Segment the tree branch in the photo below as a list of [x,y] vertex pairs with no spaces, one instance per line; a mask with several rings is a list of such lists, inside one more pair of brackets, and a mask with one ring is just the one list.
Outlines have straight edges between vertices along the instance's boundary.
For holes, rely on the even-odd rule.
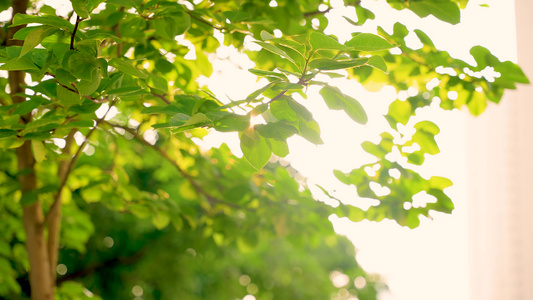
[[105,121],[101,122],[113,127],[120,128],[133,135],[135,139],[144,145],[156,151],[161,156],[171,163],[179,172],[193,187],[197,192],[205,197],[211,205],[218,203],[224,204],[234,208],[242,209],[242,207],[236,204],[219,199],[213,196],[208,193],[186,172],[181,168],[177,162],[173,159],[162,149],[155,145],[148,143],[144,138],[139,135],[135,129],[120,125],[110,123]]
[[[57,265],[59,241],[61,218],[61,197],[62,187],[54,198],[54,202],[49,211],[46,217],[46,221],[48,221],[48,238],[47,245],[49,256],[52,282],[55,282],[56,276],[55,266]],[[62,158],[58,164],[58,177],[62,182],[66,182],[66,177],[68,177],[69,169],[69,163],[68,158]],[[73,128],[66,137],[66,143],[63,154],[67,156],[71,156],[72,145],[74,141],[74,134],[78,131]]]

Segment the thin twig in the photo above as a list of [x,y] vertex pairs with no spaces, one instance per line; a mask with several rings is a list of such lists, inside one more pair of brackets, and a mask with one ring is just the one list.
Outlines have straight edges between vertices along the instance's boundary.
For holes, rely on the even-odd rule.
[[74,46],[75,36],[78,29],[79,23],[81,22],[82,18],[79,16],[77,16],[74,28],[71,36],[70,49],[70,50],[74,50]]
[[196,16],[190,12],[187,13],[191,16],[190,17],[215,29],[219,30],[223,32],[227,30],[228,28],[215,25],[210,23],[202,18]]
[[[305,79],[305,76],[307,72],[307,70],[309,59],[306,59],[304,67],[302,74],[299,79],[297,83],[298,84],[305,86],[307,86],[307,82],[312,79],[313,75],[311,78]],[[267,102],[269,104],[282,97],[287,91],[288,93],[288,89],[284,90]]]
[[169,100],[163,95],[160,95],[152,92],[151,94],[156,97],[160,98],[161,99],[167,104],[171,104]]
[[279,93],[279,94],[272,98],[271,99],[271,100],[267,102],[269,104],[282,97],[288,90],[283,90],[283,91]]

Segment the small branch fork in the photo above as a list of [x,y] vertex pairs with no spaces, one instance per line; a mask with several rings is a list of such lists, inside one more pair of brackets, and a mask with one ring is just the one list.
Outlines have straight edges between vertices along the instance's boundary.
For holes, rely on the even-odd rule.
[[[302,74],[299,79],[297,83],[298,84],[305,86],[307,86],[307,82],[313,78],[309,78],[307,79],[305,78],[307,70],[308,64],[310,58],[309,58],[307,59],[306,59],[304,67]],[[284,90],[267,102],[269,104],[277,100],[287,93],[288,92],[288,88],[287,90]]]

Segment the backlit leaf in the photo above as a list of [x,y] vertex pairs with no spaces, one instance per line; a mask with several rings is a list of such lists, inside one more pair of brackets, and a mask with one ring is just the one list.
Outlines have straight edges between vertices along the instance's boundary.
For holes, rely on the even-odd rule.
[[130,60],[125,59],[113,58],[109,60],[109,65],[127,74],[144,79],[148,78],[150,76],[149,75],[143,72],[134,66],[133,65]]
[[376,51],[385,50],[396,47],[383,38],[374,34],[366,33],[359,33],[350,40],[345,43],[345,45],[354,49],[354,50],[369,51]]
[[249,130],[240,134],[240,147],[246,159],[252,166],[258,170],[264,167],[269,160],[271,156],[271,151],[265,139],[258,134],[253,128]]
[[316,31],[312,31],[310,35],[309,39],[312,49],[316,50],[320,49],[329,50],[348,50],[349,48],[341,44],[336,40],[333,38],[322,33]]
[[343,110],[355,121],[361,124],[365,124],[368,120],[366,113],[364,109],[360,103],[355,99],[349,96],[342,93],[338,88],[329,86],[325,86],[319,91],[327,105],[330,109],[339,110]]
[[460,21],[460,11],[458,6],[456,2],[449,0],[422,0],[418,1],[410,1],[409,9],[416,13],[420,17],[425,17],[430,14],[443,21],[453,24],[458,24]]

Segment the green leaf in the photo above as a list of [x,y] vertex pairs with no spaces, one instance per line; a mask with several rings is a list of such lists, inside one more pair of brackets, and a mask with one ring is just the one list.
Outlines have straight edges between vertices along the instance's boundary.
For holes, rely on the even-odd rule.
[[137,77],[144,79],[148,78],[150,76],[149,75],[135,67],[131,62],[131,61],[125,58],[121,59],[117,58],[113,58],[108,61],[109,65],[123,72],[132,76]]
[[82,114],[89,114],[95,112],[101,105],[102,104],[95,103],[89,99],[85,99],[80,105],[70,106],[69,110],[75,113]]
[[169,122],[171,126],[181,126],[191,118],[189,115],[182,113],[178,113],[174,115]]
[[259,170],[263,168],[269,160],[271,156],[271,152],[269,147],[265,139],[258,134],[254,129],[250,129],[250,130],[240,134],[240,147],[246,160],[255,168]]
[[225,132],[240,131],[244,131],[250,127],[250,115],[243,115],[229,114],[214,121],[214,128],[218,131]]
[[23,14],[16,14],[13,19],[13,21],[10,27],[28,24],[33,23],[47,25],[67,30],[72,32],[75,26],[68,21],[60,17],[56,16],[46,15],[42,16]]
[[[26,133],[23,137],[24,139],[29,140],[46,140],[50,139],[51,135],[52,134],[48,131],[40,131],[38,132],[32,132]],[[50,127],[56,127],[59,125],[57,124],[50,124]]]
[[336,60],[324,58],[313,59],[309,64],[309,68],[323,70],[331,70],[346,69],[350,68],[357,67],[367,64],[369,62],[369,58],[360,58],[349,60]]
[[74,52],[69,56],[68,63],[68,69],[72,75],[80,79],[89,80],[89,81],[93,80],[93,76],[97,73],[94,72],[97,71],[97,61],[96,57],[92,56],[92,55],[80,52]]
[[260,124],[255,126],[255,128],[260,135],[267,138],[274,139],[281,141],[285,141],[289,137],[293,135],[298,133],[298,129],[284,121],[277,122],[270,122],[266,124]]
[[264,30],[262,30],[260,34],[261,38],[266,41],[267,40],[275,39],[276,37],[268,32]]
[[152,106],[143,108],[141,111],[142,114],[163,114],[172,115],[172,116],[178,113],[183,113],[183,111],[178,107],[174,105],[170,104],[171,105],[163,106]]
[[274,91],[278,91],[287,90],[285,91],[292,90],[301,90],[305,87],[302,84],[286,82],[279,82],[272,86],[272,90]]
[[58,68],[55,73],[55,78],[59,83],[63,85],[68,86],[72,83],[76,81],[76,77],[74,77],[71,73],[64,69],[60,68]]
[[84,19],[86,19],[89,17],[90,11],[87,9],[91,6],[90,5],[91,0],[70,0],[71,3],[74,10],[77,15]]
[[43,142],[35,140],[33,140],[31,141],[32,151],[33,153],[36,161],[39,163],[45,160],[46,156],[46,150],[44,145]]
[[82,100],[81,96],[77,93],[73,91],[68,89],[62,85],[58,85],[57,88],[57,96],[59,103],[63,105],[63,106],[67,106],[81,104]]
[[126,87],[122,87],[115,89],[108,90],[107,89],[106,94],[113,95],[121,95],[140,94],[146,92],[142,87],[136,86],[124,86]]
[[154,27],[157,33],[163,37],[169,39],[174,40],[175,36],[180,35],[184,33],[189,29],[191,22],[190,17],[188,14],[180,12],[173,12],[175,13],[164,15],[153,20]]
[[170,222],[170,217],[167,211],[158,211],[154,213],[152,217],[152,224],[159,230],[163,229],[166,227],[167,227]]
[[427,16],[430,14],[443,21],[453,24],[458,24],[460,21],[460,10],[456,2],[449,0],[420,0],[418,1],[410,1],[409,9],[422,18]]
[[45,26],[41,26],[43,27],[38,27],[38,28],[31,31],[26,37],[24,41],[20,55],[20,57],[22,57],[33,49],[40,44],[44,37],[45,37],[56,31],[57,29],[53,27]]
[[450,179],[438,176],[432,176],[429,181],[429,184],[431,188],[439,189],[442,190],[453,185],[452,181]]
[[406,125],[413,113],[413,108],[409,101],[396,100],[389,105],[388,113],[386,116],[387,120],[391,120],[389,122],[392,128],[396,129],[397,123],[402,123],[400,124]]
[[129,209],[131,212],[132,213],[139,218],[146,218],[150,216],[152,216],[152,212],[150,208],[148,206],[140,204],[134,204],[130,206]]
[[5,138],[17,135],[17,131],[9,129],[0,129],[0,139],[3,138]]
[[19,58],[14,58],[10,60],[4,64],[0,67],[0,70],[5,70],[9,71],[20,70],[24,71],[33,70],[38,70],[39,68],[29,59],[25,57],[17,57]]
[[317,122],[313,120],[307,120],[303,119],[305,118],[299,117],[299,124],[298,122],[299,127],[300,135],[312,143],[313,143],[317,145],[321,144],[325,144],[324,143],[320,136],[320,130],[319,126]]
[[89,95],[95,92],[98,88],[100,84],[101,80],[100,74],[99,73],[97,69],[93,70],[92,80],[88,80],[82,79],[76,86],[79,92],[83,95]]
[[289,150],[288,145],[286,141],[282,141],[275,139],[266,139],[266,141],[269,147],[273,154],[277,155],[279,157],[284,157],[288,155],[289,154]]
[[320,90],[320,94],[323,98],[329,108],[335,110],[344,110],[348,115],[351,118],[356,122],[361,124],[365,124],[368,120],[366,113],[360,103],[355,99],[349,96],[342,93],[338,88],[329,86],[325,86]]
[[387,66],[383,57],[375,55],[375,56],[370,57],[368,60],[367,65],[371,66],[384,72],[387,72]]
[[375,19],[375,14],[371,11],[362,7],[361,5],[356,5],[355,7],[358,20],[357,19],[357,24],[360,25],[364,24],[368,19],[373,20]]
[[95,121],[91,120],[82,120],[78,121],[75,121],[69,122],[64,125],[60,126],[62,127],[67,128],[76,128],[91,127],[95,126]]
[[310,34],[309,41],[313,50],[318,50],[320,49],[325,50],[338,50],[343,51],[350,50],[349,48],[341,44],[336,40],[335,39],[320,32],[314,31]]
[[467,103],[466,103],[469,110],[474,116],[478,116],[479,115],[486,109],[487,105],[487,100],[486,96],[482,93],[476,91],[472,91],[469,95],[467,99]]
[[366,51],[376,51],[385,50],[396,47],[383,38],[377,35],[368,33],[359,33],[350,40],[345,43],[345,47],[346,46],[350,47],[355,50]]
[[21,103],[13,110],[12,114],[15,115],[23,115],[30,112],[41,105],[45,99],[41,97],[35,96],[26,101]]
[[268,71],[256,69],[249,69],[248,71],[253,74],[258,76],[269,77],[273,77],[278,78],[282,80],[288,81],[287,77],[284,74],[271,71]]
[[267,50],[284,58],[288,60],[298,67],[298,65],[291,57],[291,56],[281,49],[271,44],[265,42],[255,41],[254,42],[256,43],[266,50]]
[[182,114],[177,114],[171,119],[170,124],[177,127],[172,130],[173,134],[174,133],[185,131],[196,128],[201,127],[208,126],[212,126],[213,124],[212,120],[202,113],[197,113],[184,122],[183,124],[179,125],[173,125],[175,124],[179,124],[179,122],[177,116],[189,116]]

